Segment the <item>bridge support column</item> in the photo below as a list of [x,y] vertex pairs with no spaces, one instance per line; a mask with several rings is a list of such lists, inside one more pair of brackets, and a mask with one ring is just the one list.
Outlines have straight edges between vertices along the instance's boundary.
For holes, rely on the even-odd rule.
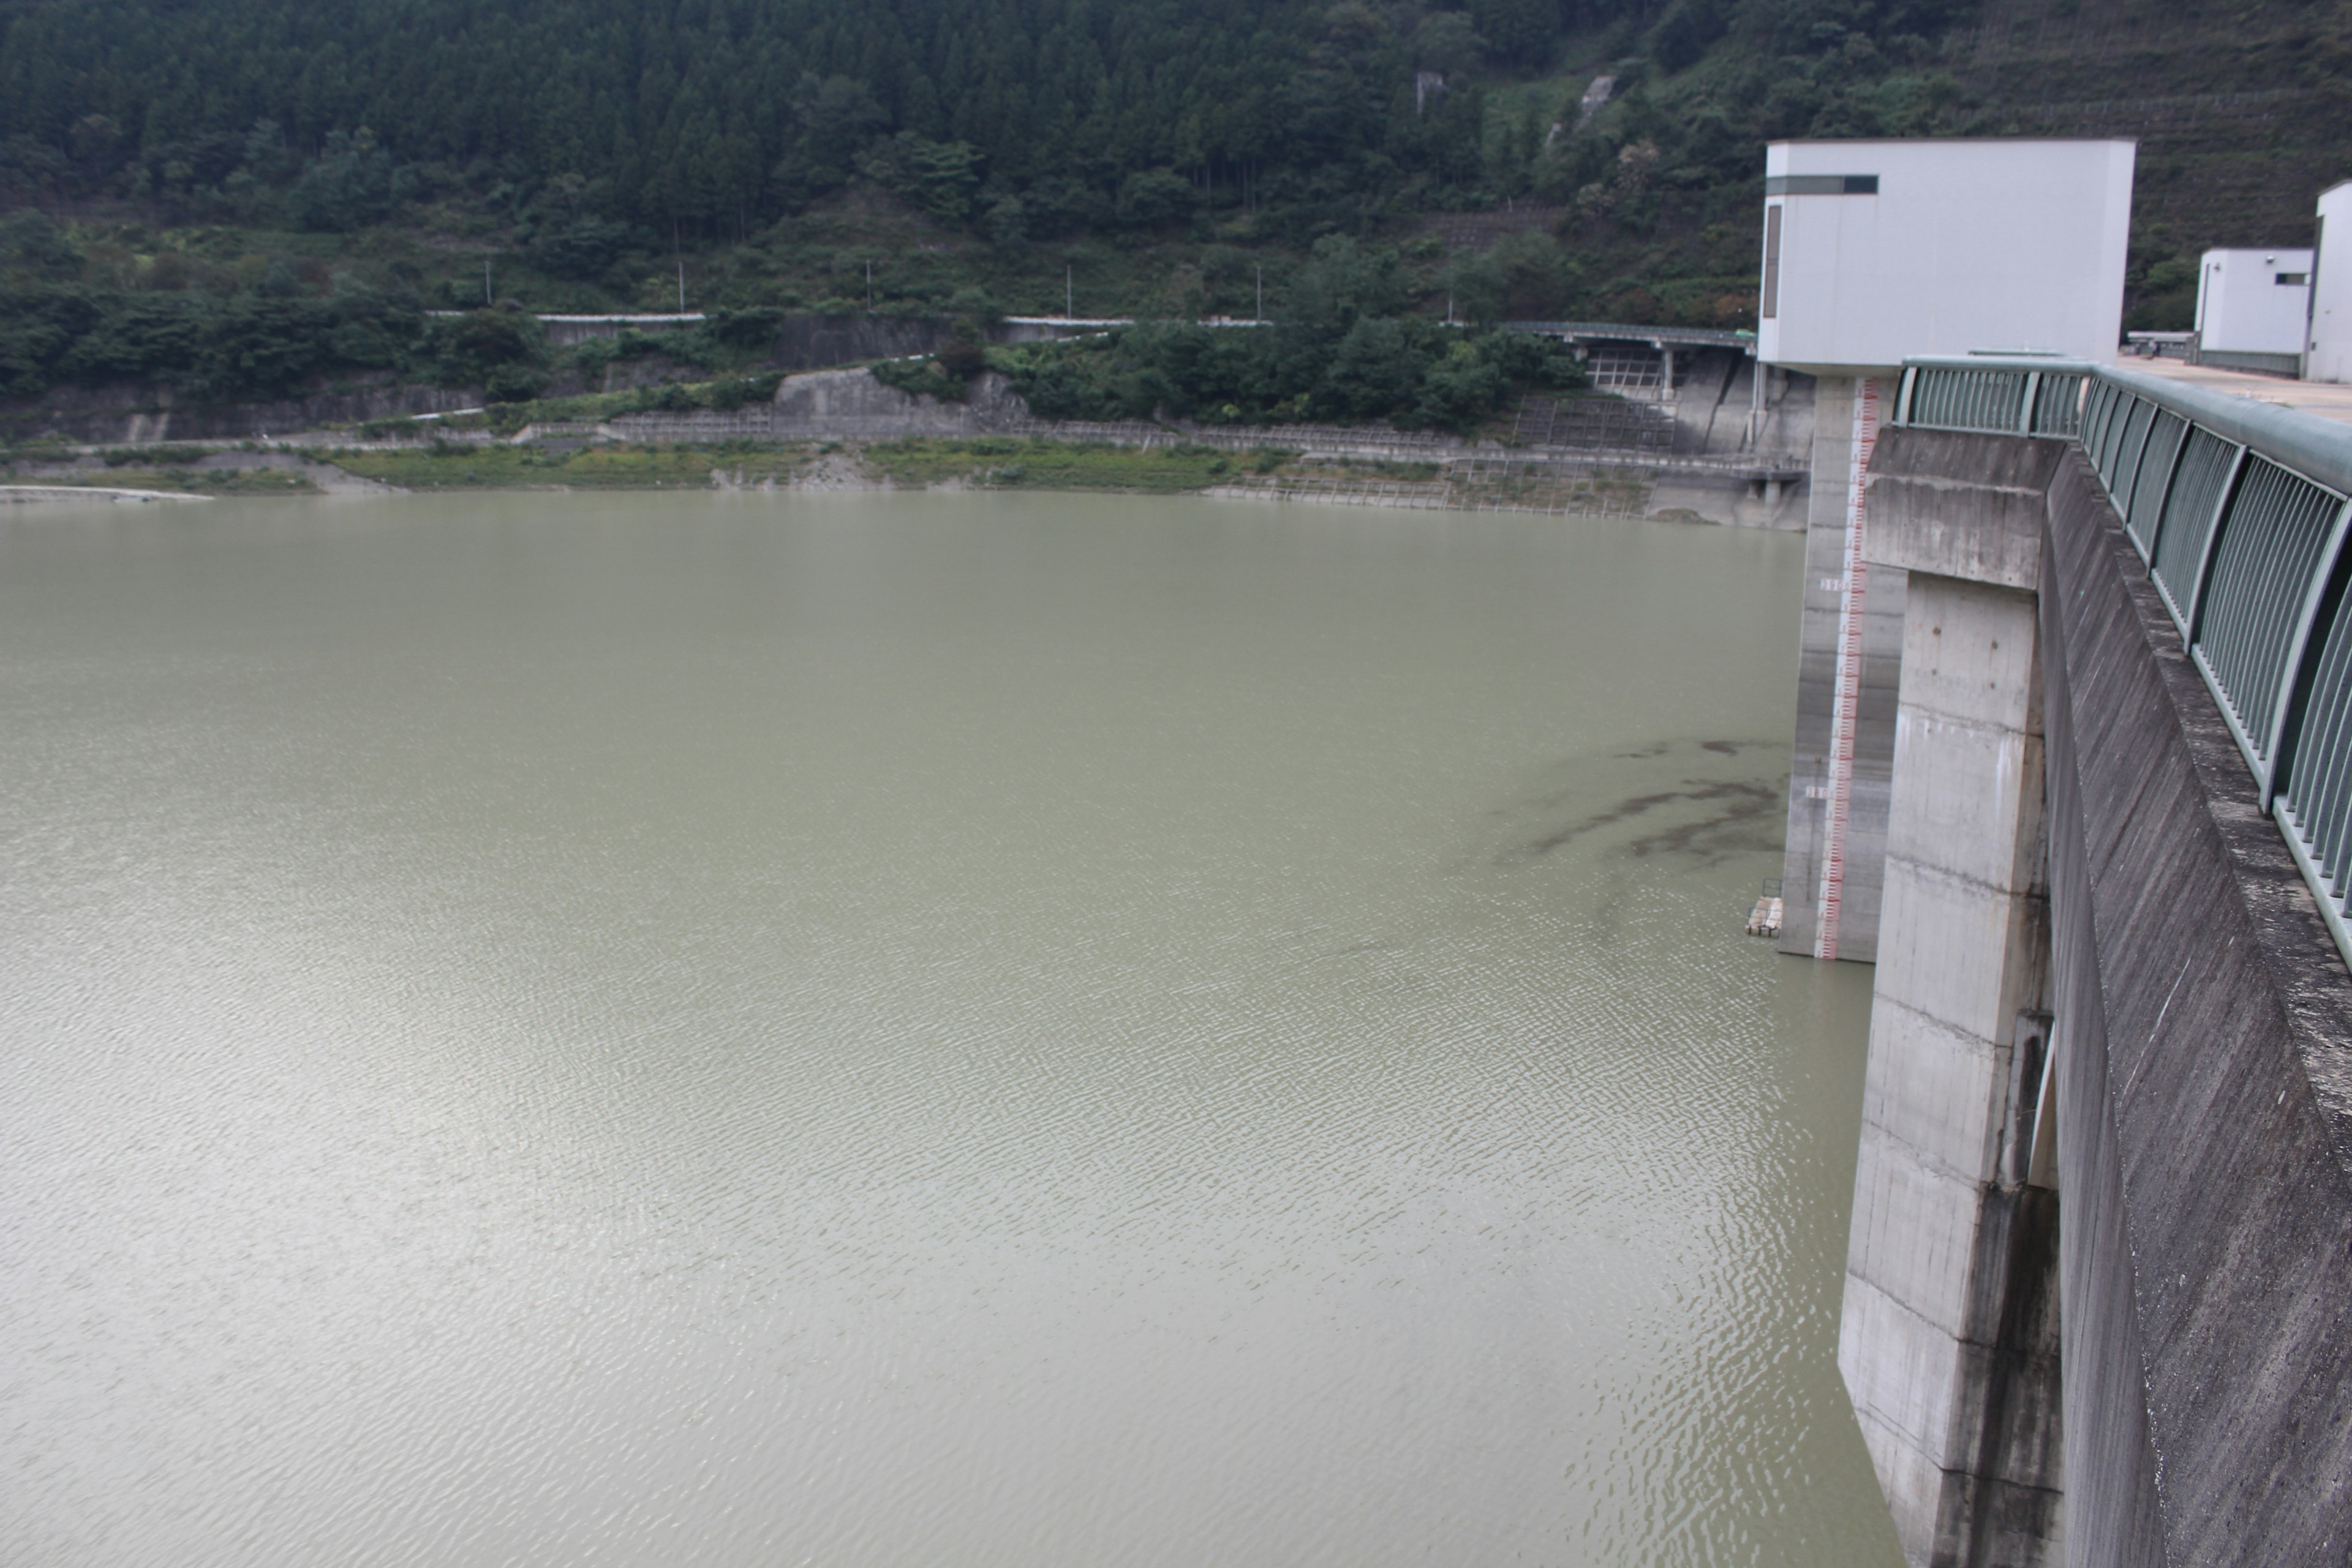
[[1906,483],[1899,442],[1873,469],[1871,560],[1906,575],[1904,636],[1864,1114],[1841,1329],[1840,1364],[1910,1562],[1922,1565],[2038,1565],[2061,1561],[2056,1193],[2026,1184],[2047,1037],[2049,913],[2044,869],[2042,715],[2037,604],[2043,484]]

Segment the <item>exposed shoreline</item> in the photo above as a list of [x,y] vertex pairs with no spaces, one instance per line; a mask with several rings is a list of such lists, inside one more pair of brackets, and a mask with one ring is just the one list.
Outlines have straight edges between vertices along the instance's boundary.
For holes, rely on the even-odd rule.
[[169,502],[197,502],[212,500],[213,497],[198,493],[100,486],[0,484],[0,504],[27,504],[52,501],[76,501],[100,496],[111,501],[131,503]]
[[1782,530],[1803,528],[1809,462],[1784,444],[1810,432],[1811,400],[1789,395],[1727,423],[1726,400],[1745,361],[1715,352],[1675,396],[1522,397],[1507,421],[1466,436],[1367,424],[1203,425],[1159,417],[1096,421],[1039,418],[998,370],[971,376],[959,398],[905,389],[858,365],[785,374],[766,398],[729,403],[709,395],[673,409],[578,398],[452,410],[394,420],[315,426],[260,440],[168,443],[169,416],[132,428],[128,445],[18,447],[7,476],[29,482],[139,484],[203,493],[282,493],[320,490],[1018,489],[1202,495],[1396,508],[1659,518]]
[[738,491],[966,490],[1189,494],[1215,499],[1460,511],[1507,511],[1564,516],[1635,518],[1772,527],[1777,516],[1706,515],[1676,491],[1675,474],[1628,463],[1622,456],[1501,449],[1449,459],[1419,460],[1188,443],[1178,437],[1155,447],[1041,437],[847,438],[775,442],[351,442],[324,431],[310,438],[241,447],[81,447],[69,455],[18,455],[0,476],[0,490],[17,500],[69,502],[103,494],[125,500],[201,500],[229,496],[582,490]]

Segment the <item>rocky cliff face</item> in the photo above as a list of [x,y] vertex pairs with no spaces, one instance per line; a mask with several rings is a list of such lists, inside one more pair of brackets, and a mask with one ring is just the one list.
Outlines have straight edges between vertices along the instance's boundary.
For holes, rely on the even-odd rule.
[[774,428],[785,437],[810,436],[890,437],[918,435],[978,435],[1029,418],[1028,410],[1004,376],[990,371],[975,379],[963,403],[950,403],[908,394],[883,384],[863,368],[818,372],[791,376],[780,384],[774,401]]

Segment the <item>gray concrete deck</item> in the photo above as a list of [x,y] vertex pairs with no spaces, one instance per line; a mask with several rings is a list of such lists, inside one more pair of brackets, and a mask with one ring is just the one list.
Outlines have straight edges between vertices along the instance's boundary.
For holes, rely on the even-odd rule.
[[2299,410],[2332,420],[2352,425],[2352,384],[2295,381],[2275,376],[2189,364],[2178,360],[2130,358],[2123,362],[2126,368],[2219,392]]

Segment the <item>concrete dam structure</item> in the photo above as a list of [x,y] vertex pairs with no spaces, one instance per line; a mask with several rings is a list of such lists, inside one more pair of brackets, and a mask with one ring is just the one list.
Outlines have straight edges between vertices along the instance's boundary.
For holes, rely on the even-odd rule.
[[1839,1362],[1909,1561],[1923,1565],[2324,1563],[2352,1554],[2352,992],[2344,897],[2352,852],[2351,428],[2144,374],[2059,359],[1915,359],[1894,379],[1861,476],[1870,588],[1900,665],[1883,703],[1885,796],[1870,1043]]

